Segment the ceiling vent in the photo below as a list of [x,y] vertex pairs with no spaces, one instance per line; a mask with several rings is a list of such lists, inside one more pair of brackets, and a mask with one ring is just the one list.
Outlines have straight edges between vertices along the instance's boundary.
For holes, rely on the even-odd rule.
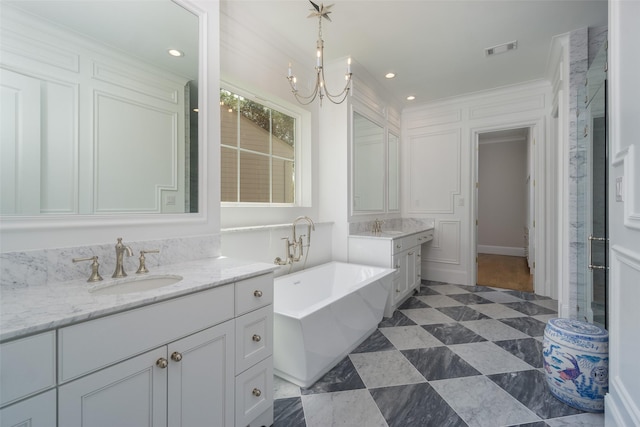
[[512,50],[515,50],[517,47],[517,41],[518,40],[502,44],[487,48],[485,48],[485,55],[487,56],[491,56],[502,53]]

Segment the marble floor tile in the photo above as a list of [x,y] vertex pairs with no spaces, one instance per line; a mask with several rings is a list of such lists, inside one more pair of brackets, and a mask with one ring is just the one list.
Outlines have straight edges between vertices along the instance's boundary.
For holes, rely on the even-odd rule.
[[483,292],[492,291],[493,289],[489,287],[480,285],[471,286],[465,285],[458,285],[460,284],[456,285],[456,286],[469,292]]
[[550,309],[556,313],[558,313],[558,301],[554,300],[532,300],[531,302],[535,304],[540,305],[546,308]]
[[274,400],[274,418],[273,427],[307,427],[305,416],[300,396],[293,398],[287,398]]
[[302,396],[310,394],[321,393],[359,389],[364,389],[365,385],[358,374],[349,357],[348,356],[343,359],[337,365],[310,387],[301,389]]
[[523,313],[530,316],[538,315],[555,314],[553,310],[549,309],[537,304],[531,303],[533,302],[523,301],[524,302],[519,302],[505,303],[504,305],[507,307]]
[[490,379],[544,420],[583,413],[563,403],[554,397],[549,391],[546,382],[546,378],[544,373],[537,369],[535,370],[523,371],[491,375],[487,376]]
[[457,306],[453,307],[443,307],[437,308],[437,310],[458,322],[467,321],[485,319],[489,319],[489,317],[467,306]]
[[437,324],[451,322],[454,320],[441,312],[437,309],[433,308],[424,308],[422,309],[415,309],[401,310],[402,313],[416,324],[420,325],[433,324]]
[[417,296],[416,298],[424,302],[431,307],[435,308],[440,307],[456,306],[460,306],[461,303],[449,297],[449,296],[437,294],[438,295]]
[[400,311],[396,310],[391,317],[385,318],[380,322],[378,326],[379,328],[388,327],[403,326],[416,325],[416,323],[411,320]]
[[398,350],[390,351],[368,353],[352,354],[349,356],[360,377],[367,388],[375,388],[414,383],[424,382],[425,378],[418,371]]
[[498,319],[507,325],[519,330],[524,333],[532,337],[543,336],[546,323],[530,317],[519,317],[515,318],[510,318]]
[[543,421],[539,421],[537,422],[528,423],[520,424],[515,424],[508,427],[549,427],[547,423]]
[[318,394],[303,396],[302,401],[302,405],[304,409],[307,427],[359,426],[387,427],[387,424],[368,390],[353,390],[340,392]]
[[421,383],[410,385],[387,387],[370,390],[372,396],[389,426],[390,427],[425,427],[429,426],[446,427],[464,427],[468,426],[428,383]]
[[546,420],[549,427],[604,427],[604,413],[585,413],[582,414]]
[[516,297],[503,291],[494,291],[492,292],[486,292],[482,294],[482,297],[496,303],[522,302],[522,299]]
[[494,383],[483,376],[476,376],[429,382],[432,386],[470,427],[488,427],[505,426],[533,422],[539,422],[540,418]]
[[435,347],[431,348],[407,350],[403,350],[402,353],[428,381],[461,377],[468,376],[480,375],[480,372],[447,347]]
[[394,350],[396,349],[392,343],[377,329],[356,348],[351,353],[357,353],[374,352],[383,351]]
[[435,337],[447,345],[486,341],[486,339],[460,324],[458,323],[449,323],[447,324],[423,325],[422,327]]
[[534,368],[543,368],[542,342],[537,339],[531,338],[526,338],[524,339],[519,339],[499,341],[495,341],[494,343],[515,356],[526,362]]
[[395,347],[399,350],[434,347],[443,345],[444,344],[420,326],[416,325],[417,326],[407,326],[399,327],[381,328],[380,330]]
[[510,308],[505,307],[503,304],[495,303],[489,304],[469,305],[469,307],[490,317],[494,319],[506,318],[513,317],[525,317],[526,315]]
[[550,319],[559,317],[558,316],[557,312],[552,314],[537,315],[531,316],[531,317],[540,321],[546,324]]
[[430,286],[430,290],[431,289],[443,295],[462,294],[468,293],[469,292],[455,285],[448,284],[444,284],[442,285],[436,285]]
[[464,305],[477,304],[487,304],[492,303],[492,301],[484,298],[482,298],[481,294],[470,293],[468,294],[453,294],[448,296],[453,299]]
[[504,292],[519,298],[523,300],[550,300],[550,298],[548,297],[538,295],[534,293],[511,290],[508,290]]
[[401,310],[406,309],[426,308],[429,308],[429,305],[428,305],[423,301],[415,297],[410,297],[402,304],[397,308]]
[[436,295],[440,295],[439,293],[429,287],[427,287],[423,285],[419,288],[416,294],[416,296],[421,296]]
[[279,377],[274,375],[274,399],[278,399],[294,397],[301,397],[300,387],[294,384]]
[[523,338],[529,338],[528,335],[501,322],[495,319],[485,319],[481,320],[467,321],[463,323],[464,326],[481,336],[490,341],[505,340]]
[[452,345],[449,348],[481,373],[485,375],[526,370],[530,370],[531,366],[505,350],[491,342],[485,341],[486,342]]

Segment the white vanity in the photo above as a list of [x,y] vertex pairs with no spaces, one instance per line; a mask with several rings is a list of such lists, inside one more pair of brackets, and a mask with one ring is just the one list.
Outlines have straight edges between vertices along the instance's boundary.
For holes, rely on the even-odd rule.
[[421,282],[421,262],[422,244],[429,242],[433,239],[433,226],[425,228],[409,228],[376,232],[362,231],[350,234],[348,245],[349,262],[391,268],[395,269],[392,288],[385,309],[384,316],[389,317],[393,316],[393,311],[419,287]]
[[[83,281],[3,291],[0,353],[0,425],[65,426],[175,426],[270,426],[273,421],[273,273],[273,268],[270,264],[240,262],[225,258],[215,258],[164,267],[184,277],[179,283],[151,291],[110,295],[96,295],[86,291],[89,286]],[[24,308],[11,305],[18,302],[33,307],[33,313],[20,313]],[[48,308],[41,313],[43,303]]]

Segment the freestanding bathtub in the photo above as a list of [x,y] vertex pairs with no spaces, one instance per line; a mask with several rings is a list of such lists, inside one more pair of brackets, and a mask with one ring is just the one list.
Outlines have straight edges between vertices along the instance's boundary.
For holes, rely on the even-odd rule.
[[393,269],[334,262],[330,262],[310,269],[276,278],[274,284],[274,370],[277,375],[302,387],[309,387],[333,367],[345,356],[354,349],[375,330],[382,319],[392,281]]

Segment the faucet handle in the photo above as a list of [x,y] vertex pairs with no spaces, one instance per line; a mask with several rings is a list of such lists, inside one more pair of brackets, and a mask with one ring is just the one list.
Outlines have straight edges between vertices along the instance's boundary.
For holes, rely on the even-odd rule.
[[139,274],[148,273],[149,271],[146,266],[146,259],[145,254],[150,253],[159,253],[160,251],[156,249],[154,250],[141,250],[140,252],[139,263],[139,267],[137,271],[136,270],[136,274]]
[[87,282],[94,282],[103,280],[99,273],[99,269],[98,256],[92,256],[94,257],[82,258],[73,258],[72,261],[74,263],[86,261],[92,261],[91,268],[92,268],[92,272]]

